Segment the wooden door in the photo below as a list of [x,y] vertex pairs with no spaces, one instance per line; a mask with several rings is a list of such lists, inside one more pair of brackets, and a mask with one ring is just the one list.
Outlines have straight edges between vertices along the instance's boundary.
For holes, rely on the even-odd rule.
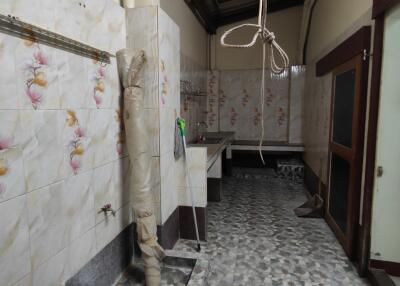
[[328,197],[326,213],[328,223],[333,230],[348,255],[351,259],[355,258],[355,245],[359,215],[363,143],[365,118],[365,95],[361,94],[362,69],[363,59],[360,54],[349,61],[340,66],[333,71],[333,81],[331,111],[331,120],[329,144],[328,189]]

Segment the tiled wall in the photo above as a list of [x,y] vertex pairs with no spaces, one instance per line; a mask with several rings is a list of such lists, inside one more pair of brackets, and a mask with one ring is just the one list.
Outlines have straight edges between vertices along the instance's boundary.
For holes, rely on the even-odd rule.
[[159,79],[159,88],[160,135],[160,152],[161,196],[161,215],[162,223],[165,223],[178,206],[178,196],[177,192],[178,176],[182,169],[183,163],[183,159],[175,160],[174,155],[175,129],[176,119],[180,114],[180,35],[179,28],[162,9],[159,9]]
[[[0,3],[0,13],[4,15],[12,15],[18,17],[22,20],[46,29],[90,45],[99,49],[109,51],[113,53],[120,49],[120,43],[125,41],[125,19],[122,8],[112,0],[35,0],[34,5],[28,0],[2,0]],[[114,40],[109,40],[111,36]]]
[[[132,221],[128,189],[130,167],[121,136],[120,107],[120,89],[115,57],[107,65],[67,52],[4,34],[0,34],[0,212],[2,216],[0,223],[0,285],[59,285],[75,273]],[[34,23],[114,53],[117,49],[125,47],[125,23],[124,10],[112,1],[85,1],[88,7],[84,11],[77,1],[51,1],[41,0],[32,5],[31,1],[0,1],[0,13],[17,15],[23,20]],[[98,209],[109,202],[117,212],[115,217],[99,214]]]
[[[181,111],[180,78],[181,74],[180,69],[188,67],[180,64],[180,35],[178,26],[173,22],[163,10],[156,6],[141,7],[127,10],[127,19],[128,47],[145,50],[147,61],[145,69],[144,89],[145,93],[145,106],[148,113],[147,127],[151,132],[151,138],[153,147],[153,190],[156,198],[155,207],[157,211],[158,224],[163,225],[179,205],[185,200],[186,181],[183,157],[177,160],[174,158],[175,122]],[[192,179],[195,183],[199,173],[204,182],[206,181],[206,166],[201,167],[201,171],[194,173],[199,164],[206,163],[206,156],[205,147],[199,160],[194,158],[195,165],[191,167],[192,173]],[[185,70],[181,73],[194,80],[200,87],[202,79],[199,80],[198,71],[191,66],[186,75]],[[190,113],[194,116],[189,118],[188,123],[197,120],[196,113]],[[199,196],[206,194],[203,183]],[[193,106],[198,108],[195,102]],[[195,109],[189,110],[195,112]]]
[[304,120],[303,127],[306,146],[306,151],[304,155],[304,158],[308,165],[312,168],[316,175],[320,177],[325,184],[327,181],[326,176],[327,172],[328,156],[329,125],[330,115],[331,96],[332,76],[332,72],[322,77],[316,77],[315,69],[315,65],[308,65],[306,75],[306,93],[304,101]]
[[192,141],[203,132],[207,131],[207,128],[203,125],[198,126],[197,122],[207,122],[207,108],[206,85],[206,70],[199,64],[190,58],[182,54],[181,55],[181,81],[190,82],[194,90],[200,91],[201,96],[191,96],[185,93],[182,88],[181,93],[181,116],[186,120],[188,127],[188,141]]
[[220,72],[216,70],[211,70],[207,72],[206,92],[207,94],[207,116],[208,132],[219,132],[219,94],[220,88],[219,90],[220,80]]
[[[261,70],[225,70],[223,71],[213,71],[208,73],[207,91],[208,95],[208,111],[207,120],[210,131],[235,131],[235,139],[244,140],[256,140],[260,139],[261,111],[260,95],[261,79]],[[305,72],[305,66],[294,66],[280,75],[274,75],[267,72],[266,77],[265,106],[264,121],[265,133],[264,140],[297,143],[303,143],[302,132],[302,109],[304,92]]]
[[306,77],[306,66],[292,66],[290,72],[290,80],[289,99],[288,132],[288,142],[293,143],[304,143],[303,132],[304,110],[305,83]]
[[[304,158],[305,161],[316,175],[326,184],[327,180],[328,150],[329,130],[332,84],[332,72],[320,77],[315,77],[315,68],[316,62],[322,58],[365,25],[371,25],[371,8],[359,18],[354,19],[348,16],[346,22],[349,27],[342,27],[344,31],[339,35],[332,39],[330,43],[326,45],[318,55],[311,54],[307,56],[308,61],[306,67],[306,76],[304,106],[304,119],[303,124],[305,149]],[[339,15],[338,11],[329,11],[330,16],[337,14]],[[328,34],[327,30],[320,29],[321,34]],[[323,44],[322,40],[317,38],[313,40]],[[356,10],[352,12],[361,12]],[[342,7],[346,7],[343,3]],[[316,22],[315,25],[320,24]]]

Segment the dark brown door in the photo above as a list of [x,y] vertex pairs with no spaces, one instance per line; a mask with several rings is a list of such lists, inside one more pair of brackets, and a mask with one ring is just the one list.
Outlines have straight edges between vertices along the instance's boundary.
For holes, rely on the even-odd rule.
[[333,230],[349,257],[354,260],[355,245],[359,215],[359,211],[361,178],[364,123],[364,107],[365,97],[361,93],[362,67],[362,55],[355,57],[337,68],[333,72],[333,89],[331,108],[331,120],[329,146],[328,186],[327,219],[328,223]]

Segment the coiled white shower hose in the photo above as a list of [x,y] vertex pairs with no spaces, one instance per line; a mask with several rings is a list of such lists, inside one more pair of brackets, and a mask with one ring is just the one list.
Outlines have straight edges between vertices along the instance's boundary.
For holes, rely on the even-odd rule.
[[[274,33],[269,31],[266,26],[267,8],[267,0],[260,0],[258,19],[258,24],[247,23],[236,26],[226,31],[221,38],[221,45],[225,47],[236,48],[250,48],[254,46],[259,38],[263,41],[263,60],[262,69],[261,92],[260,101],[261,99],[261,136],[259,144],[259,153],[263,164],[266,165],[262,154],[262,146],[264,135],[264,116],[265,94],[265,79],[266,57],[266,49],[268,44],[269,46],[270,71],[275,74],[282,74],[289,65],[289,58],[285,51],[283,50],[275,40],[275,36]],[[244,27],[252,27],[257,29],[251,41],[246,44],[230,44],[226,43],[226,38],[233,32]],[[276,63],[274,50],[276,50],[281,58],[283,66],[280,66]]]

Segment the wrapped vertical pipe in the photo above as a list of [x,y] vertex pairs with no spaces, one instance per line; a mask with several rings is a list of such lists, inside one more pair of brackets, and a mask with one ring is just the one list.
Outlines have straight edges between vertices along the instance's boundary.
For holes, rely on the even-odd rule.
[[144,98],[143,91],[141,87],[141,78],[140,74],[145,62],[145,55],[143,51],[136,52],[125,48],[117,53],[118,70],[124,89],[124,110],[123,114],[126,134],[126,139],[128,151],[131,163],[134,168],[132,175],[131,195],[137,224],[138,242],[140,248],[142,252],[142,258],[144,262],[146,281],[146,286],[156,286],[160,285],[161,274],[160,273],[160,261],[164,256],[164,251],[157,241],[157,226],[154,212],[153,197],[151,183],[151,157],[149,146],[150,146],[148,132],[146,125],[143,102]]
[[135,0],[123,0],[123,7],[126,8],[134,8],[135,6]]

